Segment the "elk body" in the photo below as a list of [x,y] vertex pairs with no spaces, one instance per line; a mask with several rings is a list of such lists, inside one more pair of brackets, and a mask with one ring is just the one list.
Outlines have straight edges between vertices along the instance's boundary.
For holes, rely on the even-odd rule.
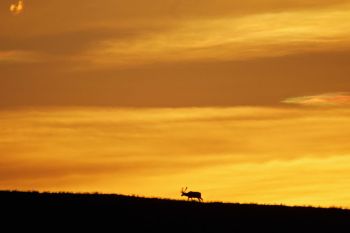
[[187,196],[189,201],[190,198],[192,201],[193,197],[194,199],[198,199],[199,202],[203,201],[202,196],[201,198],[201,193],[199,192],[194,192],[192,191],[186,192],[187,188],[187,186],[184,190],[183,187],[181,191],[181,196]]

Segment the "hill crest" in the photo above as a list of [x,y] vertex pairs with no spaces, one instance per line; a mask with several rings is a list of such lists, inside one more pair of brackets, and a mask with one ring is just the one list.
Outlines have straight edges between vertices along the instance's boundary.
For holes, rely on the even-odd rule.
[[2,211],[6,214],[5,223],[14,219],[21,222],[26,222],[26,226],[36,228],[41,224],[36,225],[38,219],[46,223],[60,227],[69,227],[107,229],[111,228],[126,229],[130,232],[138,232],[142,231],[151,232],[227,232],[271,232],[347,232],[350,227],[350,210],[338,208],[322,208],[295,206],[246,204],[213,202],[203,203],[187,201],[121,195],[117,194],[77,193],[57,192],[59,193],[38,192],[0,191],[0,204]]

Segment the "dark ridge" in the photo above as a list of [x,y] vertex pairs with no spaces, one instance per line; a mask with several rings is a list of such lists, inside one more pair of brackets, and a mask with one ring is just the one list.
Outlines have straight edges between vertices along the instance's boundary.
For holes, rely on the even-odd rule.
[[67,231],[80,230],[88,230],[122,232],[282,232],[350,232],[350,210],[337,208],[293,207],[278,205],[268,205],[225,203],[204,203],[132,196],[127,196],[114,194],[64,193],[49,193],[9,191],[0,191],[0,206],[2,214],[2,227],[11,227],[11,232],[19,229],[34,230],[45,230],[49,232],[57,230]]

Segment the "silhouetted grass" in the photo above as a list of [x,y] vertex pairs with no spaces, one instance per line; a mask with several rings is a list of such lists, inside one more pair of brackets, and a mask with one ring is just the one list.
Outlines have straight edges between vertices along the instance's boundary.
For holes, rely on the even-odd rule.
[[23,192],[13,191],[0,191],[0,204],[2,215],[3,225],[10,224],[12,231],[24,227],[37,230],[42,229],[49,231],[58,230],[62,231],[89,230],[120,232],[282,232],[350,232],[350,210],[335,208],[291,207],[279,205],[268,205],[225,203],[203,203],[131,196],[111,194],[93,194],[83,193],[75,194],[62,192],[56,193]]

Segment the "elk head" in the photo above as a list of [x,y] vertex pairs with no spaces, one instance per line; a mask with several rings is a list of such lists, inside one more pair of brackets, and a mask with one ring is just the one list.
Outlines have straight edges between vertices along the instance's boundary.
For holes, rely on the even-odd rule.
[[181,196],[186,196],[186,194],[187,186],[185,189],[183,187],[181,191]]

